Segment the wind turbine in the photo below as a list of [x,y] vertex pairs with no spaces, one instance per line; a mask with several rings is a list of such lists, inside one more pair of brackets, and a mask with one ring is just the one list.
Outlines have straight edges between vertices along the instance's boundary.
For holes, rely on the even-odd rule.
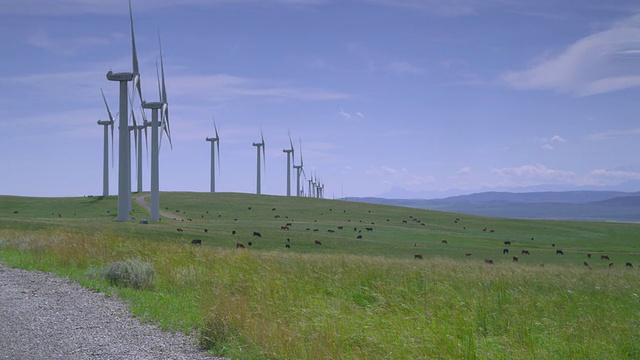
[[213,193],[215,192],[215,145],[217,145],[218,159],[218,171],[220,168],[220,160],[219,141],[219,137],[216,124],[213,117],[213,121],[215,132],[215,137],[211,138],[207,137],[205,140],[211,142],[211,173],[210,180],[211,178],[210,192]]
[[[114,130],[114,120],[111,113],[106,100],[104,93],[101,88],[102,95],[109,117],[109,121],[98,120],[97,124],[104,126],[104,132],[103,155],[103,196],[105,197],[109,195],[109,168],[108,164],[109,160],[108,141],[108,127],[111,126],[112,152],[113,152]],[[111,158],[113,159],[113,153]]]
[[291,169],[291,159],[294,159],[294,147],[291,138],[291,137],[289,132],[290,148],[291,149],[283,149],[283,153],[287,153],[287,196],[291,196],[291,173],[290,175]]
[[130,160],[129,153],[130,143],[128,125],[128,94],[128,82],[133,80],[133,88],[137,89],[141,100],[142,98],[139,69],[135,44],[131,0],[129,3],[132,47],[132,72],[125,72],[115,73],[111,70],[106,74],[107,80],[120,82],[120,109],[119,113],[123,116],[119,116],[119,145],[118,206],[117,221],[121,222],[125,221],[129,221],[129,211],[131,203],[130,184]]
[[[134,139],[136,162],[137,188],[137,193],[141,193],[143,188],[142,183],[142,130],[145,129],[145,139],[147,134],[146,129],[147,123],[144,119],[142,124],[138,125],[133,108],[133,99],[131,99],[131,114],[132,118],[133,126],[129,126],[129,130],[134,133]],[[142,110],[143,119],[144,117],[144,110]]]
[[257,151],[257,188],[256,192],[259,196],[261,193],[261,176],[260,155],[260,148],[262,148],[264,166],[265,168],[265,175],[266,173],[266,163],[265,144],[263,134],[261,129],[261,142],[259,143],[253,143],[252,145],[256,147]]
[[[142,108],[152,110],[151,131],[152,142],[151,149],[151,188],[150,211],[150,221],[159,221],[159,153],[160,147],[159,130],[160,126],[166,134],[171,146],[171,139],[169,126],[168,107],[161,44],[159,36],[161,68],[161,75],[162,83],[158,78],[159,96],[161,101],[155,102],[150,102],[142,101]],[[161,123],[158,119],[158,111],[161,111]]]
[[303,189],[301,188],[300,181],[300,177],[302,172],[304,175],[302,154],[301,139],[300,141],[300,165],[296,166],[295,163],[295,158],[293,158],[294,160],[293,168],[296,169],[297,173],[297,177],[296,194],[298,197],[303,196],[302,191],[303,193]]

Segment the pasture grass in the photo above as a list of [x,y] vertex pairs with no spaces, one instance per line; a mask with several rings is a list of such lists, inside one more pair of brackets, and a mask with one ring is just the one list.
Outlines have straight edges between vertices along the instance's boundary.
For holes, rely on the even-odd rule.
[[[384,359],[444,358],[449,359],[525,359],[640,358],[638,331],[640,327],[640,279],[636,268],[626,268],[618,262],[636,260],[638,225],[490,219],[411,209],[311,199],[292,199],[234,194],[162,194],[163,205],[191,221],[180,222],[164,219],[158,224],[116,223],[100,201],[86,207],[88,215],[54,217],[41,199],[39,213],[13,212],[21,203],[0,204],[0,260],[10,266],[49,271],[77,280],[86,286],[124,298],[139,318],[159,324],[166,329],[197,333],[201,344],[217,354],[239,359]],[[154,266],[155,287],[144,290],[113,286],[96,274],[108,264],[132,258]],[[591,271],[582,265],[586,252],[607,253],[617,262],[613,268],[594,257]],[[511,253],[527,248],[533,255],[521,255],[517,264],[501,252],[506,238],[512,240]],[[70,213],[88,198],[77,198],[66,204]],[[243,250],[233,249],[236,241],[255,243]],[[203,246],[191,246],[191,238],[202,238]],[[413,253],[424,253],[425,260],[413,260]],[[493,266],[482,263],[489,256],[497,262]],[[566,256],[555,255],[556,247],[566,250]],[[279,230],[287,222],[293,222],[290,230]],[[253,238],[252,231],[260,231],[263,237]],[[289,237],[290,249],[283,247]]]

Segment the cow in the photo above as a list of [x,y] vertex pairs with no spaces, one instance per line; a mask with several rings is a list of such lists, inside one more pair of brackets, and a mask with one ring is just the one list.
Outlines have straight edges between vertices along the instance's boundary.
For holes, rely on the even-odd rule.
[[290,227],[292,226],[292,223],[288,222],[290,223],[286,223],[285,226]]
[[556,250],[556,255],[564,255],[564,254],[563,250]]
[[289,227],[285,226],[281,226],[281,228],[279,229],[284,230],[289,230]]
[[487,228],[485,227],[481,230],[484,232],[486,232]]
[[337,229],[342,230],[345,228],[342,226],[338,226]]
[[407,224],[407,221],[405,220],[402,221],[403,224]]
[[588,253],[587,256],[590,260],[592,256],[592,254],[590,253]]
[[276,211],[276,208],[273,208],[270,210],[275,211]]
[[441,243],[444,244],[448,244],[447,240],[441,240]]
[[509,249],[505,248],[503,250],[503,254],[508,254],[509,253]]
[[253,234],[254,237],[262,237],[261,233],[259,232],[254,231]]
[[372,233],[373,229],[372,227],[371,227],[366,227],[366,231],[371,231]]
[[583,261],[583,265],[586,267],[589,267],[589,265],[586,261],[584,263]]
[[290,244],[285,244],[285,248],[290,248]]
[[484,262],[486,264],[494,264],[493,260],[489,259],[485,259]]
[[200,245],[202,244],[202,240],[200,239],[193,239],[191,242],[192,245]]
[[515,256],[512,257],[513,261],[514,262],[518,262],[518,256],[513,255]]
[[313,231],[314,232],[319,232],[319,229],[318,228],[314,228]]
[[234,230],[232,230],[232,235],[235,235],[236,233],[236,231]]
[[472,255],[472,253],[466,253],[465,256],[468,257]]
[[237,242],[236,245],[236,249],[241,248],[245,248],[244,244]]
[[495,233],[495,231],[496,230],[492,229],[491,228],[490,233]]
[[609,263],[609,268],[612,268],[614,265],[614,263],[612,262]]
[[357,239],[362,239],[362,235],[357,235]]
[[607,255],[601,255],[600,258],[602,260],[610,260],[609,256]]
[[557,245],[554,243],[553,242],[552,247],[555,247]]
[[250,240],[248,243],[248,246],[252,246],[253,244]]
[[530,255],[529,251],[527,250],[523,250],[521,251],[521,255],[527,254],[525,255]]
[[423,256],[420,254],[414,254],[414,259],[423,259]]
[[630,267],[633,268],[633,266],[631,262],[626,262],[626,267]]
[[208,229],[205,228],[204,231],[206,234],[208,231]]
[[328,229],[327,232],[330,233],[335,233],[335,230],[331,229]]
[[318,245],[321,245],[322,244],[320,240],[315,240],[314,243]]
[[177,228],[177,232],[183,232],[183,229],[179,228]]
[[511,241],[504,241],[504,245],[511,245]]
[[310,231],[310,228],[306,228],[305,231]]

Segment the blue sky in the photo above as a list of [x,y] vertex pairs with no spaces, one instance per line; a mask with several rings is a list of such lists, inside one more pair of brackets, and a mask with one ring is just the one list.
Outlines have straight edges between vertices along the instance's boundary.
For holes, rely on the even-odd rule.
[[[252,142],[259,142],[261,127],[266,141],[266,171],[262,193],[285,195],[287,133],[302,144],[305,172],[323,179],[326,197],[385,195],[400,188],[417,195],[455,189],[462,192],[543,185],[553,188],[611,186],[640,179],[640,5],[637,1],[403,0],[254,0],[232,1],[199,0],[133,0],[134,23],[144,99],[157,101],[156,62],[159,57],[158,30],[162,37],[173,146],[162,146],[160,158],[161,191],[209,191],[210,144],[204,138],[214,135],[211,118],[215,116],[221,140],[221,169],[216,181],[218,191],[255,193],[256,155]],[[102,193],[102,128],[95,121],[108,119],[100,93],[102,87],[113,112],[118,112],[118,83],[106,81],[106,71],[131,71],[131,49],[127,0],[4,0],[0,8],[0,165],[0,195],[77,196]],[[117,165],[111,169],[111,194],[117,193]],[[143,169],[145,191],[149,188],[146,154]]]

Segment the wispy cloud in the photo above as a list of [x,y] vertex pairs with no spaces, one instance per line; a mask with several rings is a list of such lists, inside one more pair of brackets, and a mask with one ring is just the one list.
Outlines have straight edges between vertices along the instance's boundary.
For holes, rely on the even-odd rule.
[[512,71],[502,75],[501,80],[506,84],[514,88],[526,90],[531,89],[548,90],[580,96],[587,96],[640,86],[640,70],[637,66],[637,62],[640,58],[640,14],[615,23],[608,29],[580,39],[559,54],[523,71]]
[[640,180],[640,172],[634,171],[614,170],[596,169],[591,172],[591,176],[598,178],[603,178],[616,181],[617,182],[621,181],[634,180]]
[[534,165],[525,165],[517,167],[499,168],[490,169],[492,173],[509,182],[513,182],[526,185],[531,185],[541,183],[569,183],[575,179],[575,173],[569,171],[552,169],[540,164]]
[[551,151],[551,150],[555,150],[556,146],[555,144],[563,143],[567,141],[564,138],[559,135],[555,135],[550,138],[543,138],[539,140],[543,143],[542,147],[543,149]]
[[587,138],[589,140],[603,140],[624,137],[636,136],[640,136],[640,128],[635,129],[623,130],[611,130],[599,133],[589,135]]

